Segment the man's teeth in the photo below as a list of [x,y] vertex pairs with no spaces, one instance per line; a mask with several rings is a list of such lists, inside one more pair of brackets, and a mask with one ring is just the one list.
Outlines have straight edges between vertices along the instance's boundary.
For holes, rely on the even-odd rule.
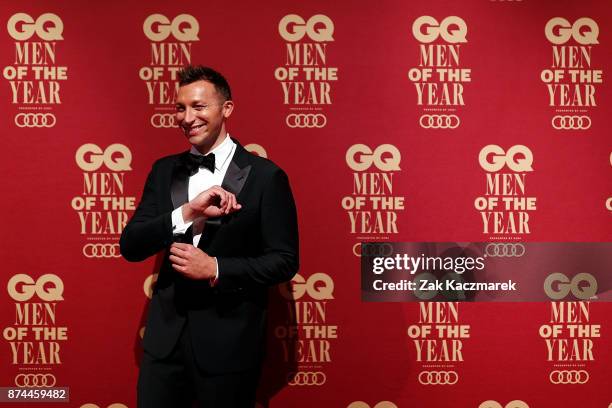
[[184,128],[186,132],[190,132],[198,129],[202,127],[203,125],[204,124],[200,125],[189,127]]

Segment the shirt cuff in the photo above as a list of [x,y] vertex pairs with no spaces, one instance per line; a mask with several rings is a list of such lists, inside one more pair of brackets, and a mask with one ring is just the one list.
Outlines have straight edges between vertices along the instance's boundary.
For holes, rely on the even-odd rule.
[[218,258],[214,257],[216,268],[216,272],[215,277],[209,280],[210,286],[213,287],[217,284],[219,276],[219,269],[217,259]]
[[171,215],[172,219],[172,227],[173,235],[185,234],[187,230],[193,222],[191,221],[185,224],[182,214],[182,207],[179,207],[173,210]]

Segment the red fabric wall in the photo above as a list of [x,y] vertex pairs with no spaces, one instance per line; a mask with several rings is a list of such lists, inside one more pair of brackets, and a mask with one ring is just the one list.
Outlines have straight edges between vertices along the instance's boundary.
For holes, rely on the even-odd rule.
[[[172,126],[173,71],[187,62],[212,66],[226,75],[232,87],[236,108],[228,126],[232,136],[279,164],[289,175],[299,212],[301,267],[293,295],[272,288],[270,355],[261,387],[261,404],[276,407],[555,407],[560,406],[607,407],[612,401],[609,388],[611,305],[591,299],[587,313],[563,323],[563,334],[548,343],[538,330],[551,322],[551,303],[441,304],[440,318],[428,326],[465,325],[467,336],[412,338],[407,333],[410,326],[424,327],[419,303],[361,303],[358,256],[353,253],[358,242],[401,241],[609,241],[612,204],[609,73],[612,13],[607,1],[479,1],[285,2],[179,3],[154,0],[140,3],[114,2],[80,3],[4,2],[0,8],[0,20],[7,28],[0,37],[2,128],[3,225],[1,317],[0,386],[14,386],[28,374],[51,374],[57,386],[70,386],[71,407],[134,406],[141,336],[155,259],[132,265],[117,256],[117,240],[124,221],[132,214],[153,160],[189,148],[181,132]],[[524,181],[524,188],[505,193],[535,207],[476,209],[477,197],[505,196],[487,190],[487,173]],[[485,170],[478,155],[489,144],[500,147],[501,168]],[[570,337],[566,326],[573,323],[599,327],[599,336]],[[555,384],[555,371],[573,371],[579,384]],[[35,339],[36,327],[47,328],[49,338]],[[568,310],[579,310],[586,303],[567,303]],[[532,158],[531,169],[515,163]],[[456,307],[458,319],[447,319]]]

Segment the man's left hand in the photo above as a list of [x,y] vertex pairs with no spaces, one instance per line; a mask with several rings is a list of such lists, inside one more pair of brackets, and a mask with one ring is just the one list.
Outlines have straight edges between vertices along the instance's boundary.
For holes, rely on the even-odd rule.
[[204,252],[200,249],[192,245],[183,243],[173,243],[170,249],[170,254],[169,259],[172,263],[172,267],[178,272],[187,278],[196,280],[213,279],[216,277],[216,263],[215,259]]

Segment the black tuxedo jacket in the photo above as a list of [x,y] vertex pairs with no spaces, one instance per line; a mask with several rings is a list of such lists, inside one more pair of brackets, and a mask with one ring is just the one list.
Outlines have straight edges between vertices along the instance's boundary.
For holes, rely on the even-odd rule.
[[146,182],[141,200],[133,216],[123,230],[120,241],[121,254],[129,261],[141,261],[161,251],[165,254],[151,300],[143,344],[144,350],[156,357],[163,358],[171,352],[178,339],[184,324],[188,320],[197,364],[205,371],[211,373],[227,373],[249,369],[259,364],[264,354],[268,287],[291,279],[298,270],[298,231],[295,205],[286,174],[272,162],[248,152],[235,140],[237,147],[222,184],[223,188],[235,194],[242,207],[239,211],[220,218],[207,220],[198,246],[209,255],[217,258],[219,273],[217,284],[212,288],[208,281],[197,281],[184,278],[172,268],[168,258],[168,249],[175,238],[172,231],[171,211],[188,201],[188,170],[181,164],[188,152],[163,158],[154,163]]

